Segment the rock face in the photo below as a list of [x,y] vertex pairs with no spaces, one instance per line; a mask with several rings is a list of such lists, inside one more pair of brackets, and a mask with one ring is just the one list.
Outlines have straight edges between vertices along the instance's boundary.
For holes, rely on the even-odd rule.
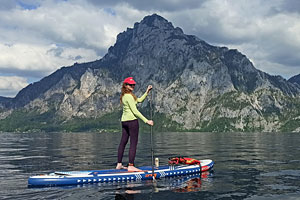
[[[16,118],[16,112],[21,113],[37,122],[38,127],[32,127],[27,129],[49,130],[45,124],[56,124],[54,130],[63,130],[63,126],[75,120],[85,121],[98,120],[102,122],[112,120],[119,124],[120,106],[119,97],[122,80],[129,76],[133,76],[137,83],[136,91],[137,95],[142,94],[149,83],[154,87],[153,101],[156,121],[161,122],[156,124],[163,130],[224,131],[300,131],[300,88],[299,77],[288,81],[279,76],[273,76],[256,69],[246,56],[235,50],[210,45],[195,36],[187,35],[179,28],[174,26],[165,19],[158,15],[146,16],[140,23],[135,23],[133,28],[129,28],[118,35],[115,45],[109,48],[108,53],[101,59],[90,63],[76,64],[70,67],[64,67],[38,82],[30,85],[20,91],[14,99],[0,98],[0,129],[13,132],[15,128],[9,129],[7,123]],[[104,127],[108,124],[88,123],[81,130]],[[148,110],[148,104],[144,103],[141,109]]]

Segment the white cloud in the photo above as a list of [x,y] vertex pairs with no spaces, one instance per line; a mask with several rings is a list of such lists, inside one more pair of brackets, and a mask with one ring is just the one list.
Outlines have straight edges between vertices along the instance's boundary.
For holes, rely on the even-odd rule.
[[0,76],[0,93],[8,97],[14,97],[20,90],[28,85],[27,81],[25,78],[16,76]]
[[54,71],[59,67],[71,65],[76,62],[83,62],[89,60],[95,60],[97,57],[96,53],[93,50],[78,48],[59,47],[53,44],[51,45],[42,45],[24,44],[18,43],[13,45],[4,45],[0,44],[0,61],[1,65],[0,68],[2,73],[13,73],[21,75],[25,72],[32,77],[39,77],[44,76]]
[[55,40],[55,43],[87,48],[103,49],[112,44],[115,40],[115,35],[120,31],[118,27],[122,18],[116,17],[110,15],[102,9],[96,8],[89,5],[84,5],[72,4],[68,2],[62,2],[55,4],[50,1],[45,5],[33,10],[27,10],[17,9],[0,12],[0,22],[4,28],[2,31],[14,32],[12,36],[6,34],[2,32],[2,35],[8,40],[17,42],[22,41],[28,41],[34,43],[51,43]]

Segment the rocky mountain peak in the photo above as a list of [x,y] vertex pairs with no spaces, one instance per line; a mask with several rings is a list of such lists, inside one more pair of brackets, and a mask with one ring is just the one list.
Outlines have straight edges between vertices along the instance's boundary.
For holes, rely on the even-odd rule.
[[[153,98],[155,111],[160,118],[155,120],[167,129],[176,127],[172,130],[229,131],[272,131],[285,130],[300,131],[300,117],[299,104],[300,86],[277,76],[273,76],[256,69],[249,59],[239,51],[210,45],[195,36],[187,35],[179,28],[175,28],[172,23],[157,14],[153,14],[134,24],[134,26],[119,34],[116,42],[102,59],[89,63],[75,64],[70,67],[64,67],[38,82],[30,85],[24,89],[13,99],[0,99],[0,107],[3,111],[0,115],[0,128],[12,125],[10,120],[14,121],[31,120],[23,124],[30,124],[34,121],[39,129],[48,130],[75,130],[70,128],[78,127],[78,131],[83,127],[95,128],[111,127],[113,123],[118,123],[120,105],[119,101],[120,91],[120,85],[125,77],[132,76],[138,82],[135,92],[139,97],[149,83],[155,87]],[[23,115],[19,114],[18,109],[22,110]],[[2,130],[13,130],[9,127]],[[18,128],[22,125],[14,124]],[[142,108],[146,107],[145,103]]]
[[[125,71],[124,77],[127,75],[126,71],[130,71],[139,75],[145,73],[146,76],[138,76],[143,80],[147,81],[151,74],[150,71],[154,72],[158,72],[162,70],[161,68],[165,69],[166,73],[171,74],[170,78],[173,77],[174,73],[180,73],[184,68],[186,60],[178,56],[183,52],[187,58],[191,50],[189,46],[195,45],[201,43],[208,45],[203,41],[194,36],[185,35],[180,28],[174,28],[171,22],[156,14],[150,16],[146,16],[141,22],[136,22],[133,28],[126,28],[128,29],[117,36],[117,40],[114,46],[110,47],[107,55],[103,58],[102,62],[117,63],[113,66],[118,68],[118,72]],[[172,65],[167,63],[172,60],[175,61],[180,59],[179,63]],[[147,62],[151,60],[151,65]],[[162,77],[158,79],[162,80]]]
[[181,28],[177,27],[175,29],[171,22],[168,21],[164,18],[156,14],[152,14],[154,15],[147,16],[140,22],[135,23],[133,28],[127,28],[127,30],[121,33],[117,36],[117,41],[115,45],[116,46],[121,45],[120,43],[127,45],[131,42],[135,43],[144,42],[148,39],[148,40],[151,39],[154,43],[156,39],[160,40],[169,38],[171,36],[176,36],[174,35],[181,36],[182,38],[186,37],[183,32]]
[[161,30],[170,30],[174,29],[174,27],[171,22],[170,22],[164,18],[156,14],[155,14],[148,16],[144,17],[142,21],[139,23],[135,23],[134,28],[137,29],[141,27],[143,27],[147,26],[153,28],[157,28]]

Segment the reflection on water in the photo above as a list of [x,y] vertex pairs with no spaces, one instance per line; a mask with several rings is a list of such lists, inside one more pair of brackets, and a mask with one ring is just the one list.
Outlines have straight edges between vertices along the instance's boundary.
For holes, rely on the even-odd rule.
[[[300,196],[300,134],[292,133],[167,133],[154,133],[154,143],[155,157],[159,157],[161,165],[167,163],[168,157],[180,155],[202,159],[211,159],[215,161],[214,174],[202,174],[197,177],[181,177],[157,180],[155,184],[146,181],[114,184],[90,184],[73,187],[39,188],[27,188],[27,180],[29,176],[41,173],[48,173],[54,171],[104,169],[114,168],[116,162],[120,133],[41,133],[23,134],[9,133],[0,133],[0,187],[1,199],[42,199],[112,199],[116,198],[135,199],[197,199],[201,198],[208,199],[257,199],[280,198],[291,199],[295,196]],[[138,166],[151,165],[150,134],[144,133],[140,135],[136,160]],[[124,159],[125,164],[128,158],[126,149]]]
[[[204,187],[209,187],[209,183],[212,177],[212,171],[210,172],[205,172],[201,174],[194,174],[187,176],[172,177],[154,181],[150,180],[144,181],[115,182],[103,183],[94,183],[88,184],[57,187],[57,188],[72,189],[76,188],[79,189],[92,190],[96,189],[103,194],[107,196],[115,196],[120,199],[125,197],[129,197],[136,194],[145,194],[162,192],[167,191],[167,192],[182,193],[195,192],[200,191]],[[84,198],[86,194],[77,194],[76,199]]]

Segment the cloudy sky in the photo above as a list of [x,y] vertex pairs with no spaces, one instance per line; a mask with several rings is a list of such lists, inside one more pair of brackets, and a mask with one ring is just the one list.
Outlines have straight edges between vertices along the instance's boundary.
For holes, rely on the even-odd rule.
[[0,0],[0,96],[14,97],[18,91],[30,83],[37,81],[63,66],[69,66],[76,62],[80,63],[100,59],[115,42],[117,34],[124,31],[128,27],[133,27],[135,22],[140,22],[144,16],[156,13],[173,23],[175,27],[181,27],[185,33],[194,35],[213,45],[235,48],[244,54],[254,63],[255,67],[272,75],[280,75],[287,79],[292,76],[300,73],[300,0],[294,0],[159,0],[18,0]]

